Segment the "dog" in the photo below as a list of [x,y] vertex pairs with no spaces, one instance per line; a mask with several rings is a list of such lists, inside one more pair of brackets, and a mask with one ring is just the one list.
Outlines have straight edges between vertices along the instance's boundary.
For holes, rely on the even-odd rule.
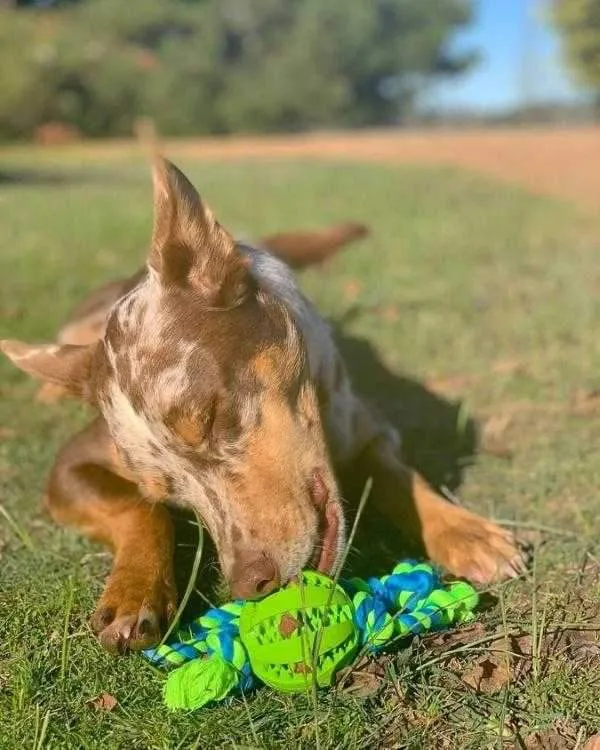
[[400,433],[376,416],[354,390],[328,326],[299,289],[291,269],[278,254],[298,266],[319,260],[365,229],[353,224],[324,242],[307,235],[268,238],[258,247],[236,240],[217,220],[183,172],[162,157],[154,158],[154,222],[147,267],[126,281],[104,286],[83,305],[61,333],[60,343],[39,345],[3,340],[1,348],[18,368],[95,407],[96,419],[61,449],[47,483],[46,504],[52,517],[110,545],[114,553],[113,567],[90,623],[105,648],[116,653],[155,645],[175,612],[173,503],[198,514],[215,544],[222,573],[233,597],[248,598],[266,595],[291,579],[306,566],[331,574],[338,569],[347,537],[347,520],[338,480],[348,466],[373,480],[371,504],[397,529],[399,545],[418,539],[423,554],[455,575],[483,584],[519,575],[525,564],[510,532],[446,500],[400,458]]

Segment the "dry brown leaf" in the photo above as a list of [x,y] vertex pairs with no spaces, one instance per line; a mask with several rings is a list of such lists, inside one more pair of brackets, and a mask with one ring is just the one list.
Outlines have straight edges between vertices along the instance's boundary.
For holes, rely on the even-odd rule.
[[531,635],[523,635],[519,636],[510,636],[510,646],[511,650],[515,655],[512,660],[515,678],[520,678],[529,674],[532,667],[532,655],[533,641]]
[[504,687],[510,680],[510,671],[505,661],[492,655],[485,657],[479,661],[475,667],[465,674],[462,678],[464,682],[478,692],[485,693],[495,693]]
[[584,415],[595,413],[600,409],[600,389],[586,389],[582,388],[575,391],[572,397],[571,411],[575,414]]
[[0,427],[0,440],[5,440],[10,439],[16,436],[16,432],[14,429],[5,427]]
[[359,296],[362,291],[363,287],[362,283],[356,279],[350,279],[344,284],[343,289],[344,297],[346,301],[350,302],[354,302]]
[[511,449],[506,446],[490,444],[491,445],[480,445],[480,451],[485,454],[501,459],[508,460],[513,459],[514,453]]
[[527,370],[525,365],[518,360],[509,359],[507,360],[500,360],[494,363],[492,367],[492,373],[503,375],[521,375],[526,374]]
[[385,320],[390,322],[394,322],[398,320],[400,316],[399,308],[395,305],[386,305],[378,309],[378,315]]
[[110,712],[114,710],[118,704],[117,699],[109,693],[103,692],[98,696],[87,701],[86,704],[100,711]]
[[529,750],[567,750],[573,746],[565,737],[554,731],[551,730],[543,732],[535,733],[527,737],[525,741],[525,747]]
[[480,450],[485,453],[500,458],[509,459],[513,457],[513,452],[504,442],[506,431],[513,419],[512,415],[507,413],[490,416],[483,424],[481,432],[481,441]]
[[382,685],[382,680],[377,675],[367,672],[358,672],[351,675],[344,688],[344,692],[360,698],[370,697],[378,692]]
[[567,653],[570,659],[576,662],[589,662],[594,664],[600,666],[600,625],[598,631],[588,630],[583,631],[567,629],[562,633],[557,646]]
[[[335,683],[342,691],[354,692],[354,686],[358,686],[358,692],[353,694],[361,695],[361,690],[367,690],[369,685],[374,685],[374,680],[376,680],[379,687],[386,676],[386,670],[384,664],[380,659],[375,660],[364,654],[355,664],[342,669],[335,675]],[[362,677],[362,675],[368,675],[369,677]]]
[[513,418],[511,414],[498,414],[492,416],[485,420],[482,427],[482,439],[485,441],[497,441],[504,437],[507,429],[511,423]]
[[464,374],[445,377],[434,377],[426,380],[425,387],[432,391],[441,395],[455,395],[463,391],[476,380],[476,376],[469,374]]
[[481,622],[476,622],[472,624],[464,627],[442,632],[432,637],[425,638],[424,641],[428,649],[436,653],[440,653],[458,647],[466,645],[485,636],[487,631]]

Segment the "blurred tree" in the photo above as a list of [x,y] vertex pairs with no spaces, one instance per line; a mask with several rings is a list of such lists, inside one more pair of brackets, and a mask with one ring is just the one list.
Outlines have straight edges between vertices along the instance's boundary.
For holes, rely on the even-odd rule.
[[555,0],[552,7],[554,20],[563,37],[566,54],[571,66],[582,82],[600,91],[600,0]]
[[471,3],[467,0],[367,0],[358,3],[339,0],[146,0],[142,3],[102,0],[14,0],[34,7],[0,9],[0,135],[28,136],[43,122],[60,121],[76,126],[87,135],[127,134],[138,116],[152,116],[163,133],[185,133],[289,130],[320,126],[355,126],[394,123],[409,110],[420,87],[433,77],[460,73],[475,61],[473,56],[453,53],[449,44],[451,33],[470,21]]
[[291,0],[283,3],[278,0],[249,0],[244,4],[231,0],[223,0],[219,5],[226,22],[226,32],[241,64],[231,66],[225,99],[218,104],[228,130],[242,123],[248,128],[265,130],[299,128],[329,124],[348,125],[386,124],[396,121],[406,111],[424,80],[439,75],[453,75],[466,69],[476,59],[471,55],[452,54],[448,47],[450,34],[470,20],[470,5],[459,0],[377,0],[350,3],[346,0]]

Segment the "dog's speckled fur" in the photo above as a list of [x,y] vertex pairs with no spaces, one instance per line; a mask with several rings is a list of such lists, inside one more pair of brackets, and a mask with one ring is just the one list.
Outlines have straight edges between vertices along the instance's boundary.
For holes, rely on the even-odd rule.
[[[158,159],[155,171],[155,221],[148,268],[125,282],[104,287],[62,331],[61,346],[32,346],[3,341],[3,351],[22,369],[95,405],[101,416],[61,451],[48,484],[48,506],[58,521],[78,524],[86,533],[109,542],[115,551],[115,565],[92,622],[107,649],[139,648],[157,640],[175,605],[172,564],[172,532],[167,500],[196,510],[215,541],[223,573],[236,596],[251,596],[271,590],[309,564],[329,572],[336,568],[345,539],[344,513],[336,476],[347,465],[361,466],[374,481],[373,504],[398,527],[399,537],[419,539],[423,552],[455,574],[483,582],[516,574],[523,563],[509,534],[493,524],[446,502],[399,459],[399,433],[373,416],[354,391],[326,323],[299,290],[289,267],[268,250],[236,242],[217,222],[183,174],[169,163]],[[280,243],[299,264],[299,247],[279,236]],[[359,234],[356,228],[338,234],[334,247]],[[313,242],[308,256],[321,260],[326,254]]]

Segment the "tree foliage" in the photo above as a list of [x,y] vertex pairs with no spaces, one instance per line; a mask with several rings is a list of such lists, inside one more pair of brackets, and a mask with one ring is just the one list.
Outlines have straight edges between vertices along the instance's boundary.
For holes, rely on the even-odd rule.
[[324,126],[364,125],[392,123],[408,110],[420,85],[431,77],[458,74],[474,61],[471,56],[450,53],[450,35],[470,20],[471,6],[467,0],[326,0],[145,0],[139,3],[120,0],[63,1],[46,8],[17,7],[0,9],[0,134],[11,137],[29,136],[39,124],[50,121],[68,122],[90,136],[128,133],[137,117],[151,116],[165,134],[290,130]]
[[565,52],[573,70],[578,76],[582,82],[600,91],[600,0],[555,0],[553,7],[553,14],[554,20],[563,37]]

